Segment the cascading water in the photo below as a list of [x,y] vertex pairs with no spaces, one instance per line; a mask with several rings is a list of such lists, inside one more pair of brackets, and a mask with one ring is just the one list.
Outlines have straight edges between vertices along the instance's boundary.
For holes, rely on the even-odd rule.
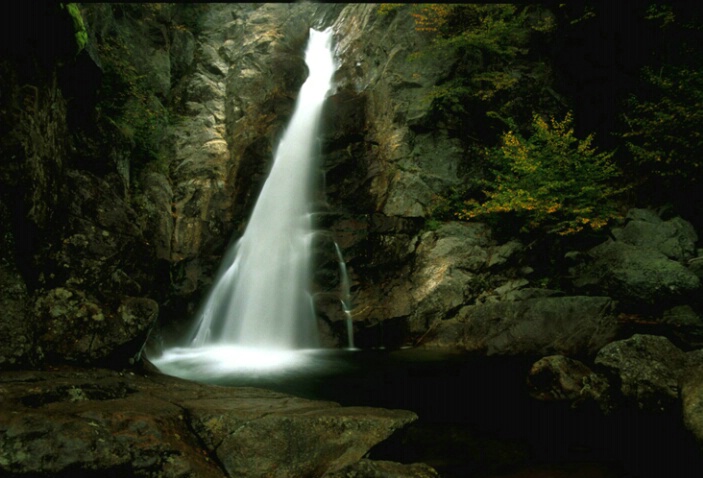
[[[317,150],[316,143],[323,103],[331,86],[333,73],[336,69],[331,46],[332,34],[330,29],[321,32],[311,29],[305,58],[310,73],[299,93],[293,116],[276,150],[273,164],[242,237],[226,256],[214,286],[201,310],[189,347],[169,350],[154,361],[161,369],[177,358],[200,357],[220,364],[224,361],[244,363],[254,361],[261,365],[261,360],[281,355],[281,359],[290,362],[288,351],[319,346],[314,308],[308,289],[310,281],[311,244],[313,233],[311,214],[312,178]],[[254,357],[231,354],[233,347],[255,353]]]
[[340,287],[341,303],[345,316],[347,332],[348,348],[350,349],[354,349],[353,323],[352,318],[352,307],[349,275],[347,269],[346,262],[343,257],[341,250],[336,242],[334,244],[339,263],[340,275]]

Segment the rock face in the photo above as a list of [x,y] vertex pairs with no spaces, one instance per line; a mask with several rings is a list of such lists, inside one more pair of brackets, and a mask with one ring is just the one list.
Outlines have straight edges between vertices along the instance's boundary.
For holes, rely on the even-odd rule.
[[[26,319],[29,300],[29,295],[24,281],[16,265],[16,261],[14,255],[15,245],[11,234],[1,234],[0,239],[0,308],[3,312],[3,319],[0,323],[0,333],[3,338],[0,342],[0,367],[14,366],[19,365],[29,356],[33,347],[34,337],[32,328]],[[0,203],[0,223],[5,224],[10,223],[10,216],[4,204]]]
[[619,327],[613,312],[613,303],[608,297],[587,297],[571,296],[537,298],[515,301],[508,301],[464,307],[455,318],[439,323],[437,330],[432,332],[427,347],[458,347],[464,351],[503,355],[562,354],[575,356],[592,355],[616,336]]
[[692,433],[703,450],[703,364],[699,364],[690,371],[682,380],[681,394],[684,424]]
[[[38,474],[94,476],[117,475],[121,476],[276,477],[304,476],[308,477],[343,476],[335,473],[352,466],[371,468],[392,466],[360,460],[372,446],[389,436],[394,430],[416,420],[413,412],[357,407],[342,407],[333,403],[306,400],[264,390],[226,388],[194,384],[162,376],[145,376],[101,370],[65,370],[56,372],[11,372],[0,375],[3,405],[0,416],[0,471],[9,477]],[[398,476],[435,476],[428,467],[421,467],[425,475],[402,474]]]

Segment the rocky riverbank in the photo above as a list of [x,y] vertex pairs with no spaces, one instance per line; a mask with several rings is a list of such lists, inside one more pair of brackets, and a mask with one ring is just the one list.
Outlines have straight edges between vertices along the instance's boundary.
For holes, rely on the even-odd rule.
[[0,374],[0,436],[0,468],[3,476],[82,476],[239,477],[335,477],[358,476],[356,469],[368,473],[390,473],[394,476],[423,477],[437,476],[428,466],[378,463],[362,459],[368,450],[398,429],[418,419],[413,412],[363,407],[341,407],[335,403],[301,399],[289,395],[253,388],[230,388],[197,384],[157,374],[132,371],[118,372],[109,370],[61,368],[49,371],[4,372]]

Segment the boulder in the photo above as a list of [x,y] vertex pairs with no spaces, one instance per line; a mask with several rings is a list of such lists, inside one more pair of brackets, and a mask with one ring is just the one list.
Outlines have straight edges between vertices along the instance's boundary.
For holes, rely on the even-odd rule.
[[60,287],[51,290],[38,297],[35,303],[36,343],[43,356],[51,361],[80,363],[107,362],[122,366],[137,359],[150,329],[155,323],[159,308],[153,299],[134,297],[123,297],[115,310],[81,290]]
[[624,243],[639,247],[655,250],[669,258],[676,261],[687,261],[696,255],[696,244],[698,237],[694,228],[689,222],[677,217],[664,221],[655,212],[645,209],[631,209],[626,216],[627,222],[623,227],[612,228],[612,234],[615,239]]
[[[3,391],[3,406],[0,410],[0,473],[4,476],[142,476],[222,478],[227,476],[250,477],[318,477],[356,465],[372,446],[388,437],[392,432],[418,418],[413,412],[359,407],[341,407],[335,403],[307,400],[259,389],[207,386],[159,375],[141,375],[103,370],[64,369],[52,372],[9,372],[0,374],[0,385]],[[361,463],[361,469],[403,469],[399,466]],[[424,475],[395,475],[400,476],[437,476],[428,473]]]
[[703,318],[689,305],[680,305],[664,311],[660,322],[666,327],[667,335],[673,339],[682,347],[693,349],[703,347]]
[[505,264],[516,253],[521,250],[521,243],[514,241],[499,245],[492,239],[490,229],[483,223],[447,222],[434,231],[429,231],[420,235],[418,245],[415,252],[415,263],[414,272],[409,279],[411,284],[409,290],[412,301],[412,312],[409,319],[411,333],[423,333],[436,322],[448,319],[453,315],[481,290],[480,284],[486,281],[485,274]]
[[661,311],[664,307],[679,304],[700,288],[701,282],[698,276],[686,265],[696,254],[697,235],[691,224],[678,217],[665,221],[652,211],[644,209],[633,209],[628,212],[625,225],[612,229],[612,238],[583,254],[572,255],[581,263],[571,269],[574,285],[595,294],[605,294],[618,299],[624,309],[638,311],[655,306]]
[[683,422],[687,429],[691,432],[702,449],[703,449],[703,360],[700,360],[697,366],[693,367],[682,379],[681,388],[681,394],[683,417]]
[[530,390],[530,394],[533,398],[544,401],[569,401],[573,406],[577,406],[587,400],[594,400],[600,403],[606,403],[609,384],[603,377],[595,373],[587,366],[581,362],[562,355],[553,355],[544,357],[533,364],[529,372],[527,383]]
[[621,241],[610,240],[588,251],[591,260],[571,271],[575,277],[573,283],[578,288],[583,288],[599,293],[606,293],[629,307],[641,307],[654,304],[661,305],[681,300],[700,288],[701,283],[698,277],[681,263],[671,259],[655,249],[637,246]]
[[686,372],[688,360],[685,353],[670,342],[666,337],[637,334],[627,339],[610,343],[600,350],[595,359],[595,364],[600,367],[619,384],[619,390],[624,400],[642,410],[657,412],[669,411],[678,406],[679,394],[679,381]]
[[571,296],[567,297],[539,297],[516,301],[502,301],[463,307],[455,318],[436,323],[436,328],[429,333],[423,345],[429,348],[454,348],[469,352],[477,352],[489,355],[538,355],[559,354],[575,356],[593,355],[617,335],[619,324],[613,312],[614,302],[608,297]]

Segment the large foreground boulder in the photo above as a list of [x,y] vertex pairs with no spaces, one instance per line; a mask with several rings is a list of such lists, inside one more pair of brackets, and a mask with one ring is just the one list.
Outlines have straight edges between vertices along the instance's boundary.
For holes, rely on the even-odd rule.
[[388,437],[394,430],[415,420],[417,415],[408,411],[358,407],[343,407],[331,402],[313,401],[255,388],[230,388],[202,385],[160,375],[143,376],[104,370],[66,370],[51,372],[7,372],[0,375],[1,407],[0,412],[0,475],[5,477],[36,476],[127,477],[142,476],[218,478],[231,477],[320,477],[356,464],[372,446]]

